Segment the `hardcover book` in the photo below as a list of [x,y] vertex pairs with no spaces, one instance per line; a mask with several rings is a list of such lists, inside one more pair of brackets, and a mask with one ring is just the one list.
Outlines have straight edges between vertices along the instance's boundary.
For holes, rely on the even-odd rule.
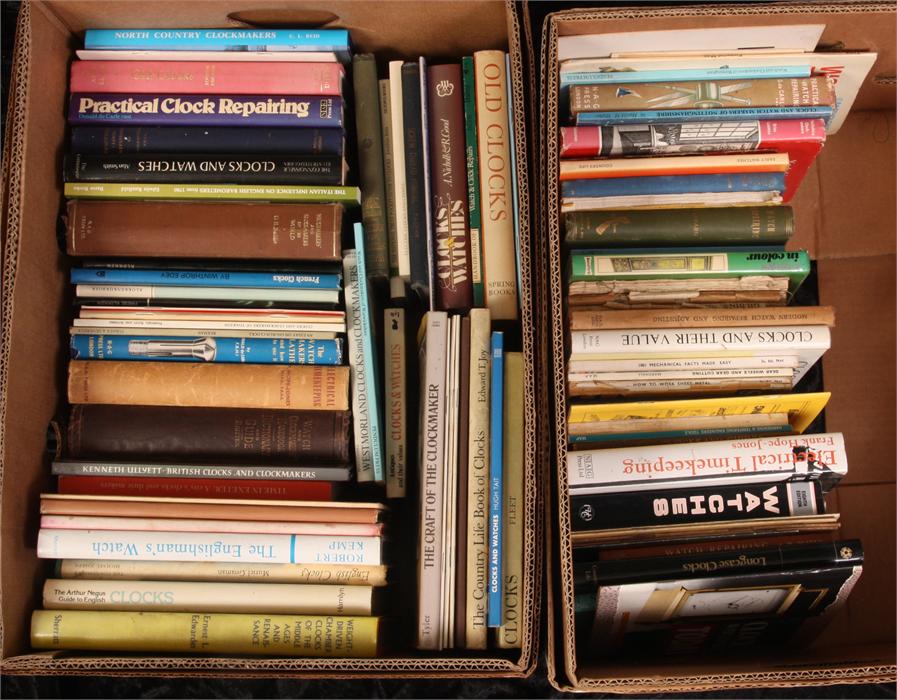
[[669,175],[641,176],[601,179],[585,179],[567,180],[561,183],[561,194],[564,199],[587,198],[602,198],[717,193],[732,195],[736,193],[756,193],[760,192],[782,194],[785,186],[784,174],[780,172],[764,173]]
[[504,517],[504,420],[504,373],[505,369],[504,332],[494,330],[491,335],[490,424],[489,493],[489,543],[488,550],[489,560],[487,590],[488,610],[488,627],[500,628],[504,622],[503,611],[503,594],[504,584],[503,575]]
[[420,65],[416,62],[405,62],[401,69],[402,91],[404,166],[410,264],[410,285],[422,298],[429,301],[430,293],[430,273],[427,209],[425,182],[429,176],[425,165],[423,124],[421,119],[422,111],[422,101]]
[[462,61],[463,102],[464,110],[469,224],[471,258],[470,256],[473,303],[474,307],[482,307],[485,303],[483,280],[482,213],[483,208],[480,199],[480,170],[477,129],[477,105],[474,61],[472,56],[464,56]]
[[51,474],[56,475],[134,477],[152,477],[170,479],[240,479],[274,481],[280,480],[295,481],[347,481],[351,475],[350,466],[287,466],[251,464],[241,465],[219,464],[187,464],[140,462],[119,462],[95,460],[66,460],[55,460],[51,466]]
[[751,120],[803,120],[822,119],[827,122],[833,114],[833,108],[829,106],[791,106],[789,107],[744,107],[669,109],[659,109],[608,111],[589,111],[577,113],[574,123],[579,126],[594,125],[605,126],[636,124],[674,123],[683,121],[706,122],[741,122]]
[[389,112],[391,119],[390,135],[392,146],[392,169],[396,228],[398,275],[408,283],[411,279],[411,257],[409,231],[408,192],[407,188],[406,171],[403,81],[403,62],[399,60],[389,62]]
[[361,202],[358,187],[315,186],[199,184],[85,183],[65,183],[63,193],[66,198],[77,199],[104,199],[158,201],[208,200],[225,202],[230,201],[259,201],[273,203],[334,203],[357,205]]
[[386,451],[386,481],[388,498],[404,497],[406,492],[406,476],[408,451],[406,389],[408,369],[406,355],[406,329],[405,310],[401,308],[393,308],[384,310],[384,379],[385,383],[384,396],[385,407],[384,414],[384,423]]

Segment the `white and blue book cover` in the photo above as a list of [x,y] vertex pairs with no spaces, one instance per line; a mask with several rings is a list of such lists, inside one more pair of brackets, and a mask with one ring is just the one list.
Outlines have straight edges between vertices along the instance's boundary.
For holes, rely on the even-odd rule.
[[249,51],[334,52],[343,63],[350,59],[350,33],[344,29],[266,29],[244,28],[174,29],[159,28],[155,29],[89,29],[85,32],[84,49],[194,51]]
[[707,109],[640,110],[626,111],[583,112],[576,115],[576,126],[681,122],[738,121],[756,119],[797,119],[820,118],[828,121],[834,112],[830,106],[788,106],[786,107],[754,107]]
[[362,223],[355,223],[354,228],[354,235],[356,250],[359,291],[359,305],[358,314],[361,324],[362,350],[366,369],[365,376],[365,389],[368,399],[370,439],[374,481],[385,484],[384,444],[381,394],[378,369],[379,365],[371,296],[369,290],[364,244],[364,231]]
[[491,372],[490,441],[488,550],[489,554],[487,590],[487,627],[500,627],[503,623],[503,574],[502,570],[503,510],[503,487],[504,371],[504,332],[494,331],[491,337]]
[[520,221],[517,162],[516,135],[514,113],[514,105],[512,85],[510,54],[505,54],[508,115],[511,183],[512,187],[513,221],[514,227],[515,253],[518,300],[521,310],[523,302],[520,253]]
[[264,272],[188,269],[125,269],[109,267],[75,268],[70,271],[70,281],[74,284],[158,285],[163,286],[235,287],[244,288],[282,288],[340,290],[341,278],[339,274],[322,274],[307,272]]
[[741,66],[706,68],[689,68],[662,70],[624,70],[590,71],[565,71],[562,66],[560,73],[560,86],[562,90],[572,85],[597,84],[668,82],[775,78],[801,78],[810,77],[812,68],[808,65],[792,65],[790,66]]

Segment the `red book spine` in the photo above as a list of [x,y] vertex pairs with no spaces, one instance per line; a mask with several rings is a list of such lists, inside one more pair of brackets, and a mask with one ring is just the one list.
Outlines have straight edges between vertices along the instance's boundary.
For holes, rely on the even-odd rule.
[[71,67],[70,92],[135,93],[294,95],[325,96],[340,96],[344,69],[340,63],[304,63],[299,66],[291,63],[173,61],[74,61]]
[[101,495],[206,498],[220,498],[277,500],[334,501],[334,483],[324,481],[289,481],[171,478],[145,477],[120,477],[60,475],[58,479],[58,493],[72,495]]
[[429,139],[434,241],[435,282],[439,309],[470,309],[473,299],[469,213],[462,75],[460,65],[435,65],[428,69]]
[[799,186],[825,142],[826,135],[825,122],[821,119],[812,119],[808,120],[776,120],[760,122],[760,140],[757,150],[771,150],[789,154],[789,168],[785,176],[785,190],[783,194],[783,202],[790,202]]

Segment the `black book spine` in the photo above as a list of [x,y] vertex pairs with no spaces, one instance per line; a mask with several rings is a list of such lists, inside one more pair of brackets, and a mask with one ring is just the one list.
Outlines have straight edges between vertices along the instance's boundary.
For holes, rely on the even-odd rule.
[[402,65],[402,82],[404,137],[409,242],[411,273],[411,287],[423,298],[429,298],[428,240],[427,205],[426,201],[425,180],[428,176],[424,164],[423,139],[421,115],[422,108],[419,64],[409,62]]
[[275,262],[251,261],[210,260],[200,264],[195,260],[173,259],[152,259],[130,258],[118,260],[88,259],[80,261],[80,267],[94,269],[147,270],[187,270],[218,271],[249,271],[279,273],[291,273],[304,272],[322,274],[334,274],[342,276],[342,264],[324,261],[290,261],[288,265]]
[[71,152],[89,154],[182,153],[280,154],[301,155],[328,155],[341,157],[345,154],[343,129],[309,128],[288,128],[196,127],[79,126],[71,129]]
[[309,310],[318,310],[322,308],[322,304],[315,302],[287,301],[257,300],[208,300],[186,299],[166,299],[162,300],[149,298],[132,299],[128,298],[77,298],[73,303],[76,308],[85,307],[113,307],[134,308],[171,307],[198,308],[233,308]]
[[714,487],[691,487],[675,489],[571,496],[572,531],[588,531],[617,528],[684,524],[819,514],[824,512],[824,501],[819,481],[781,481],[772,483],[722,485]]
[[863,551],[860,540],[843,540],[752,548],[748,546],[725,551],[673,556],[661,556],[639,559],[604,561],[579,561],[574,563],[574,585],[576,593],[594,592],[597,586],[726,575],[743,575],[817,566],[821,568],[846,565],[862,565]]
[[65,157],[64,177],[66,182],[167,183],[191,183],[337,185],[344,185],[344,168],[342,159],[336,156],[285,156],[178,154],[155,154],[99,155],[76,153]]

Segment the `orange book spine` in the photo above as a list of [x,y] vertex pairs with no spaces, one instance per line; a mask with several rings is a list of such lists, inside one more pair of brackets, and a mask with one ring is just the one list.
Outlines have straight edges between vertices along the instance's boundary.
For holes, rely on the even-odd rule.
[[593,179],[623,177],[766,172],[786,172],[789,166],[789,156],[785,153],[763,153],[759,154],[707,155],[691,156],[633,158],[577,160],[564,160],[560,162],[560,180]]

